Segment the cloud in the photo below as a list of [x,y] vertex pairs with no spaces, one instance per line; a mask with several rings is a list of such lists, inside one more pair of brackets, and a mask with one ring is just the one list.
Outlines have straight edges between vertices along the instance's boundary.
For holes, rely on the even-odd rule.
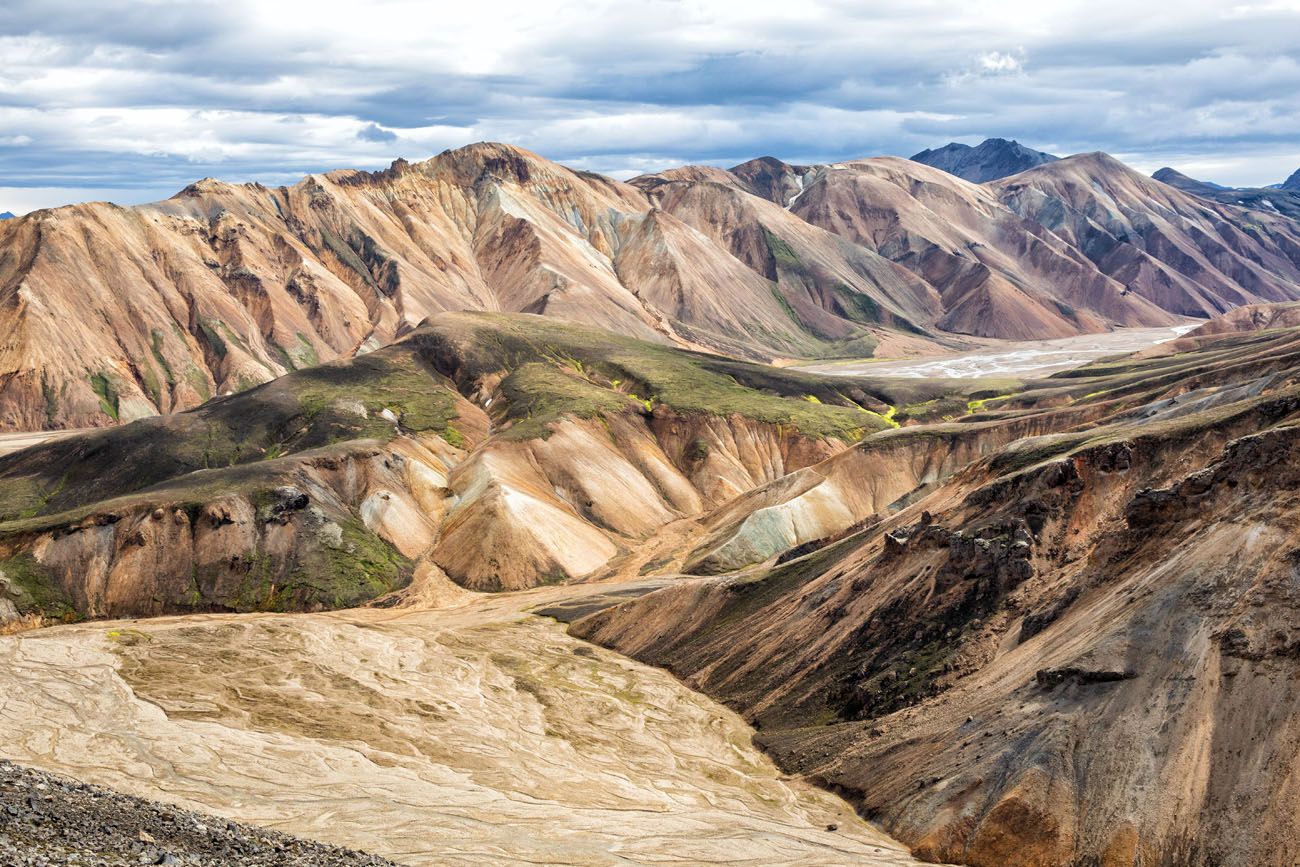
[[414,160],[474,140],[508,140],[579,167],[623,175],[693,161],[728,164],[766,153],[805,163],[884,153],[907,155],[930,146],[1000,135],[1053,152],[1107,149],[1143,167],[1169,164],[1216,170],[1220,183],[1271,183],[1300,167],[1300,5],[1293,2],[1184,0],[1175,27],[1164,8],[1121,0],[1013,0],[958,6],[938,0],[888,0],[867,5],[843,0],[680,0],[557,2],[498,1],[489,15],[473,5],[377,0],[363,16],[341,1],[140,2],[136,0],[9,0],[0,27],[0,175],[10,187],[43,190],[53,205],[60,191],[121,189],[123,200],[163,189],[178,189],[199,175],[278,183],[334,167],[381,168],[398,155]]
[[368,124],[356,133],[358,139],[371,142],[392,142],[397,140],[398,136],[390,130],[382,128],[377,124],[372,122]]
[[980,56],[978,60],[980,68],[985,72],[996,73],[1011,73],[1021,71],[1023,63],[1021,59],[1010,54],[998,51],[991,51]]

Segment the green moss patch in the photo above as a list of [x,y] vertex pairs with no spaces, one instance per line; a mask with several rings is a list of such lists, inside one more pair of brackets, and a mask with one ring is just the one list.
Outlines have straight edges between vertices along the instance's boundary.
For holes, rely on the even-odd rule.
[[854,440],[868,432],[889,426],[883,419],[847,398],[841,388],[845,381],[697,353],[537,317],[488,314],[453,314],[442,319],[436,327],[411,338],[428,357],[455,359],[442,370],[460,382],[474,382],[488,373],[507,373],[501,387],[508,401],[507,418],[517,424],[508,435],[516,437],[542,436],[547,425],[566,415],[592,417],[610,413],[651,410],[662,405],[680,414],[737,415],[780,426],[814,437]]
[[109,374],[101,372],[92,374],[88,378],[92,388],[99,398],[100,409],[115,420],[119,418],[120,402],[119,392],[116,384]]
[[77,619],[78,615],[70,598],[62,591],[53,575],[30,554],[20,554],[0,560],[0,575],[8,589],[8,594],[21,615],[38,615],[47,619],[70,621]]

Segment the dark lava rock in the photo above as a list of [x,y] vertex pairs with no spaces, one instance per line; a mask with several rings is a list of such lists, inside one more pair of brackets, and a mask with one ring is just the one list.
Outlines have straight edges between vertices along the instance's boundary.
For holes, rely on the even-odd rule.
[[1038,684],[1045,687],[1051,687],[1069,681],[1081,684],[1091,684],[1123,681],[1136,677],[1136,673],[1128,671],[1094,670],[1073,667],[1037,670],[1035,677]]

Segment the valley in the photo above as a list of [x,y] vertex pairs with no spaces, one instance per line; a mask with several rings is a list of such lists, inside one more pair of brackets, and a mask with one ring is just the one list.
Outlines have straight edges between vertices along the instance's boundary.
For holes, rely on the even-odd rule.
[[1300,229],[1292,220],[1149,179],[1101,152],[1060,157],[1005,143],[813,165],[760,158],[728,168],[687,165],[618,182],[503,144],[479,143],[378,172],[334,171],[276,188],[201,180],[166,201],[126,209],[100,202],[32,213],[0,225],[0,753],[16,763],[170,805],[409,864],[964,864],[973,867],[1284,867],[1300,856],[1294,756],[1298,754],[1297,433],[1300,420]]

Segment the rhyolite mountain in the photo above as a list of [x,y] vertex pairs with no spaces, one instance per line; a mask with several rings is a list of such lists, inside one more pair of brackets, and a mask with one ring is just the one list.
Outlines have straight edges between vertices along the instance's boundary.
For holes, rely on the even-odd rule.
[[1057,156],[1028,148],[1013,140],[990,138],[975,146],[953,142],[937,149],[927,149],[909,158],[914,161],[937,168],[972,182],[979,183],[995,180],[1059,159]]
[[1282,214],[1292,218],[1300,218],[1300,186],[1287,187],[1287,183],[1261,188],[1240,188],[1228,187],[1192,178],[1174,169],[1166,167],[1154,172],[1153,178],[1188,193],[1222,203]]
[[1185,316],[1208,317],[1242,304],[1293,300],[1300,275],[1300,223],[1282,215],[1214,202],[1189,194],[1135,171],[1101,152],[1071,156],[990,184],[1000,201],[1017,214],[1071,244],[1128,293],[1138,295],[1162,309]]
[[98,202],[40,211],[0,223],[0,429],[21,430],[105,425],[188,408],[314,364],[382,346],[445,312],[467,310],[536,313],[669,345],[759,360],[886,355],[953,345],[965,336],[1030,339],[1175,323],[1181,315],[1206,317],[1238,305],[1300,298],[1300,227],[1281,216],[1205,201],[1144,178],[1103,155],[1071,156],[983,186],[903,158],[883,158],[799,167],[766,157],[729,169],[689,166],[625,182],[569,169],[507,144],[477,144],[378,172],[335,171],[280,188],[201,180],[166,201],[128,208]]

